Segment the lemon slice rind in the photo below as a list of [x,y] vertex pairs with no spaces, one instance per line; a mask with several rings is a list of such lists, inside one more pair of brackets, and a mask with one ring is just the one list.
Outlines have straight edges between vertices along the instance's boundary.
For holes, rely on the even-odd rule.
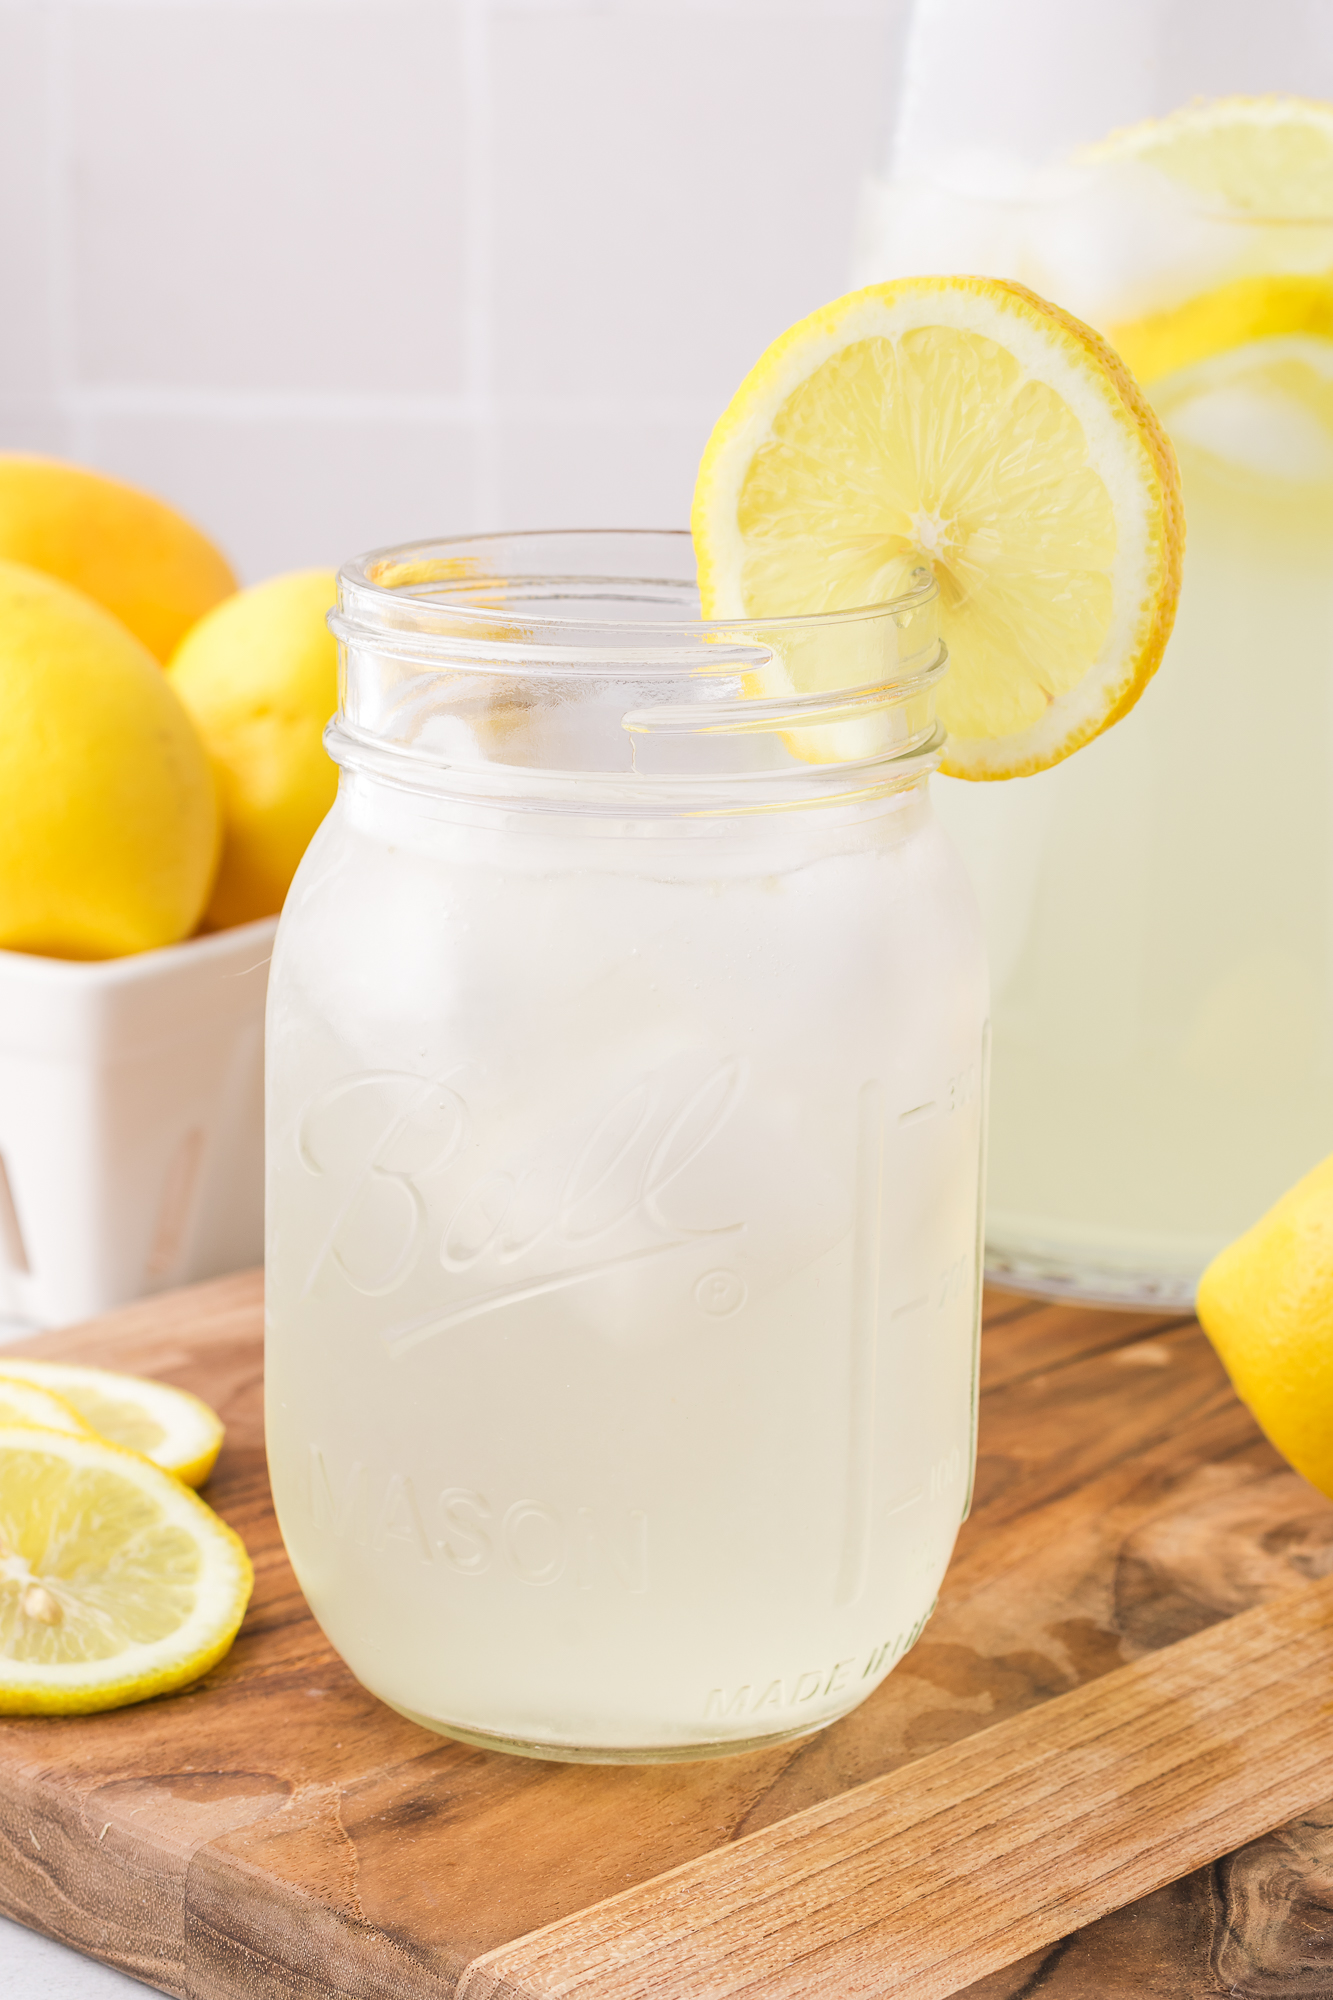
[[0,1429],[19,1424],[58,1430],[72,1435],[95,1436],[96,1432],[68,1401],[55,1392],[32,1381],[8,1375],[0,1368]]
[[[1081,426],[1088,462],[1106,482],[1116,523],[1110,614],[1097,651],[1067,689],[1047,692],[1045,711],[1016,731],[951,736],[940,767],[953,775],[985,780],[1025,775],[1056,764],[1130,709],[1162,659],[1180,588],[1184,525],[1174,452],[1141,389],[1116,353],[1093,330],[1015,283],[970,277],[920,277],[872,286],[831,303],[782,335],[749,373],[715,427],[699,469],[692,520],[704,615],[736,621],[795,609],[765,602],[746,581],[750,550],[741,526],[742,491],[755,456],[775,437],[775,424],[790,398],[828,361],[857,342],[889,341],[936,327],[979,336],[1012,354],[1026,380],[1054,391]],[[967,676],[969,665],[950,623],[945,606],[945,633],[953,659],[951,677]],[[848,545],[877,531],[873,503],[863,523],[848,522]],[[807,611],[852,608],[843,602],[806,603]],[[792,516],[792,549],[809,527]],[[921,548],[916,559],[936,569],[930,550]]]
[[[200,1557],[197,1572],[188,1582],[193,1601],[177,1625],[152,1640],[129,1640],[106,1657],[48,1660],[15,1658],[0,1642],[0,1714],[30,1715],[93,1712],[171,1692],[200,1678],[229,1650],[247,1607],[254,1575],[243,1542],[193,1491],[141,1456],[99,1439],[25,1426],[0,1427],[0,1611],[8,1611],[10,1630],[22,1613],[13,1606],[32,1584],[78,1613],[81,1605],[104,1633],[114,1630],[117,1616],[133,1617],[143,1603],[144,1550],[154,1531],[166,1531],[173,1545],[165,1560],[179,1565],[182,1534]],[[126,1537],[135,1570],[118,1605],[114,1585],[91,1559],[81,1561],[79,1520],[62,1520],[53,1563],[29,1569],[21,1550],[42,1540],[42,1524],[27,1507],[24,1520],[14,1521],[15,1489],[24,1473],[59,1480],[62,1460],[72,1486],[82,1485],[87,1534],[104,1550],[117,1507],[140,1502],[134,1534]],[[141,1504],[146,1501],[156,1511],[150,1522],[142,1521]],[[163,1576],[164,1586],[182,1589],[179,1575]]]
[[1219,213],[1284,221],[1324,221],[1333,215],[1333,104],[1291,95],[1272,94],[1264,96],[1232,95],[1189,103],[1166,115],[1121,128],[1075,155],[1080,164],[1094,166],[1129,161],[1152,167]]
[[200,1486],[211,1472],[223,1440],[224,1427],[216,1415],[201,1399],[172,1385],[90,1366],[6,1354],[0,1360],[0,1374],[48,1389],[72,1405],[92,1431],[107,1441],[138,1452],[188,1486]]

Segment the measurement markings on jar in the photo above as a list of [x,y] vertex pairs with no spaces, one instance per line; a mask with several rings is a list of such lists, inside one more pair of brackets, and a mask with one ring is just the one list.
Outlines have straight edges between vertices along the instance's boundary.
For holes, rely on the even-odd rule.
[[355,1460],[340,1480],[332,1478],[324,1452],[312,1444],[309,1453],[308,1514],[317,1533],[381,1554],[399,1552],[461,1577],[494,1574],[534,1588],[564,1582],[581,1590],[616,1589],[639,1595],[648,1589],[648,1519],[641,1509],[593,1505],[558,1508],[528,1496],[504,1501],[465,1487],[441,1487],[427,1498],[410,1475],[395,1473],[373,1477],[367,1465]]
[[[846,1480],[841,1551],[835,1587],[835,1602],[842,1607],[858,1601],[867,1585],[875,1516],[873,1473],[876,1451],[876,1380],[881,1314],[881,1278],[887,1108],[885,1087],[879,1079],[869,1079],[860,1086],[857,1102],[857,1143],[852,1244],[852,1307],[849,1327]],[[967,1254],[951,1260],[928,1288],[888,1309],[888,1323],[893,1327],[930,1307],[944,1312],[965,1294],[972,1264]],[[950,1078],[941,1096],[897,1114],[897,1126],[909,1126],[975,1101],[977,1065],[971,1065]],[[883,1512],[885,1519],[917,1503],[921,1491]]]

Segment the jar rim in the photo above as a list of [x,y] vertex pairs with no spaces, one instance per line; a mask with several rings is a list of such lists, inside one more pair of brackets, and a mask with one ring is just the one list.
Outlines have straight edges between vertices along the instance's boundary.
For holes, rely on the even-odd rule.
[[930,570],[916,571],[909,591],[874,605],[788,617],[700,617],[692,540],[687,532],[553,530],[414,542],[369,554],[343,566],[330,625],[339,642],[339,709],[325,741],[336,761],[390,781],[479,801],[502,795],[559,810],[575,797],[584,811],[745,811],[884,793],[918,781],[938,760],[942,742],[933,693],[948,658],[939,627],[940,591]]
[[[762,646],[767,635],[899,619],[938,598],[938,584],[928,567],[917,568],[912,587],[884,600],[832,610],[762,616],[596,616],[587,607],[594,599],[572,599],[569,613],[531,608],[537,591],[559,586],[602,587],[642,604],[641,592],[694,591],[694,548],[689,530],[623,529],[518,530],[435,538],[381,547],[344,562],[338,570],[339,604],[329,621],[340,637],[344,626],[404,628],[406,611],[414,638],[429,640],[433,612],[456,638],[472,629],[487,649],[504,644],[496,628],[512,619],[527,647],[557,647],[579,632],[605,640],[629,630],[644,648],[688,646],[743,632],[745,640]],[[624,568],[574,566],[497,569],[485,556],[555,556],[562,548],[578,554],[624,554]],[[641,553],[646,560],[628,566],[629,555]]]

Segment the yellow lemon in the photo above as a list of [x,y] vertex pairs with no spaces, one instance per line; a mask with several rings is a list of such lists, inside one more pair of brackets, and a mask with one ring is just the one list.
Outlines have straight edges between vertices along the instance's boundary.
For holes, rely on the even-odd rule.
[[1333,214],[1333,104],[1276,94],[1258,97],[1234,95],[1187,104],[1171,114],[1116,131],[1105,140],[1080,152],[1081,161],[1095,165],[1130,160],[1157,170],[1214,211],[1239,213],[1250,219],[1323,221]]
[[145,1458],[97,1438],[16,1425],[0,1429],[0,1714],[79,1713],[109,1708],[169,1692],[199,1678],[228,1650],[246,1609],[254,1577],[239,1538],[191,1490]]
[[[189,1486],[202,1485],[215,1464],[225,1431],[214,1411],[199,1398],[172,1385],[81,1364],[64,1363],[7,1352],[0,1356],[0,1423],[21,1419],[17,1406],[7,1415],[7,1402],[20,1389],[66,1407],[77,1423],[105,1440],[142,1454]],[[50,1416],[27,1414],[21,1420],[61,1428],[69,1427]]]
[[0,1373],[0,1429],[16,1425],[29,1425],[81,1435],[95,1435],[95,1427],[87,1423],[69,1401],[57,1393],[32,1381]]
[[161,501],[130,486],[87,469],[36,456],[0,452],[0,559],[22,562],[73,585],[115,614],[161,662],[166,662],[183,633],[211,607],[236,589],[236,580],[223,556],[198,529]]
[[[957,776],[988,779],[1022,775],[1056,763],[1131,708],[1158,664],[1171,628],[1180,584],[1184,531],[1178,469],[1166,434],[1121,360],[1092,329],[1018,285],[975,277],[919,277],[871,287],[835,302],[783,334],[750,372],[713,430],[696,481],[692,520],[704,615],[730,620],[848,610],[901,596],[925,568],[936,576],[951,663],[937,700],[949,737],[942,768]],[[813,692],[808,662],[793,653],[786,666],[797,692]]]
[[82,593],[31,568],[0,560],[0,799],[0,948],[78,959],[111,957],[171,943],[193,931],[206,903],[217,859],[220,823],[213,779],[198,731],[150,653],[118,620]]
[[1240,278],[1172,308],[1111,328],[1111,343],[1144,386],[1191,366],[1254,341],[1294,334],[1333,338],[1333,277],[1296,274]]
[[324,621],[337,595],[334,574],[326,570],[284,574],[238,594],[207,615],[185,638],[170,664],[169,678],[196,721],[217,773],[224,823],[225,847],[206,921],[219,929],[277,912],[309,840],[334,801],[338,774],[323,748],[322,733],[336,705],[336,644]]
[[[1233,246],[1238,257],[1285,260],[1306,253],[1311,233],[1282,227],[1295,221],[1322,222],[1333,212],[1333,105],[1290,97],[1231,97],[1190,104],[1170,115],[1120,131],[1080,155],[1086,165],[1115,167],[1126,162],[1158,172],[1205,214],[1245,223]],[[1148,383],[1246,343],[1290,334],[1333,336],[1333,273],[1251,270],[1180,304],[1110,328],[1111,341],[1141,382]]]
[[1199,1283],[1197,1314],[1240,1396],[1276,1448],[1323,1493],[1333,1498],[1333,1160],[1331,1156],[1297,1183],[1252,1228],[1212,1260]]

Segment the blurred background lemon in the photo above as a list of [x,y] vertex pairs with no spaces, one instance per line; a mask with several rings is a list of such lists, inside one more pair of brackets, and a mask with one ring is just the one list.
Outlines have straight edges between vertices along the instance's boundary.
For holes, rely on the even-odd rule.
[[27,565],[0,559],[0,698],[5,719],[0,748],[0,948],[75,959],[112,957],[173,943],[195,930],[211,888],[219,849],[219,817],[214,780],[199,734],[167,678],[143,642],[91,597]]
[[0,453],[0,558],[27,564],[78,588],[119,618],[159,661],[166,661],[185,632],[209,609],[236,590],[236,580],[225,558],[200,531],[167,504],[124,483],[79,466],[27,454]]
[[216,773],[223,820],[222,857],[205,921],[214,929],[242,923],[278,911],[307,844],[334,800],[338,774],[324,749],[321,735],[337,704],[336,644],[325,622],[337,594],[333,571],[309,570],[278,576],[227,599],[199,621],[183,640],[170,663],[169,681],[195,721]]

